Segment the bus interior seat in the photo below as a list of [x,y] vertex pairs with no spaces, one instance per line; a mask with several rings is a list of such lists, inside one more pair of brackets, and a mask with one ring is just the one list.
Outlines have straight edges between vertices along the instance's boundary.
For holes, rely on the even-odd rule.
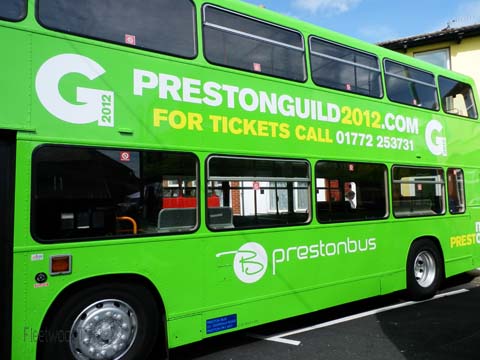
[[208,224],[211,228],[216,229],[229,229],[234,228],[233,221],[233,212],[231,207],[213,207],[208,209]]
[[196,208],[165,208],[161,209],[158,215],[157,230],[160,232],[169,232],[186,231],[191,230],[195,227],[196,223]]

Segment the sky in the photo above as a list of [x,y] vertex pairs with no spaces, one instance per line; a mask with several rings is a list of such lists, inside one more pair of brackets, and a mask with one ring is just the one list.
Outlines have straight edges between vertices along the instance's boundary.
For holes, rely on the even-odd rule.
[[386,41],[438,31],[448,27],[460,27],[480,23],[480,0],[404,0],[400,1],[384,0],[242,0],[257,5],[262,5],[271,10],[293,17],[345,34],[373,43]]

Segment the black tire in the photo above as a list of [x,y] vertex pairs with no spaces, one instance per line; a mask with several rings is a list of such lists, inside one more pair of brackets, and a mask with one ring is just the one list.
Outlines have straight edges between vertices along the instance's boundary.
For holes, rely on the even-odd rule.
[[[47,316],[38,339],[38,354],[37,359],[42,360],[60,359],[65,360],[74,360],[85,359],[80,356],[74,354],[73,347],[78,352],[86,355],[86,358],[97,358],[87,353],[92,349],[98,352],[101,348],[98,343],[108,346],[108,353],[103,357],[107,359],[132,360],[147,359],[158,342],[161,318],[159,314],[155,300],[149,290],[140,284],[130,283],[121,283],[117,284],[100,284],[87,287],[62,300],[59,304],[55,304]],[[84,331],[89,328],[88,322],[93,325],[95,331]],[[93,340],[93,344],[84,345],[89,337]],[[122,336],[127,338],[121,346]],[[84,329],[80,333],[74,329]]]
[[407,285],[407,297],[412,300],[419,301],[428,299],[434,296],[438,290],[443,279],[444,269],[442,256],[438,248],[435,243],[428,239],[421,239],[414,242],[411,247],[408,254],[406,267]]

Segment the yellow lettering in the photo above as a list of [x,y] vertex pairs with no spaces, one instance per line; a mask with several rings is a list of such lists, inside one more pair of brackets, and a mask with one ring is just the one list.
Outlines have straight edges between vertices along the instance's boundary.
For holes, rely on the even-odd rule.
[[168,120],[167,116],[166,115],[168,114],[168,110],[164,109],[155,108],[154,111],[153,117],[154,123],[154,127],[159,127],[161,121],[164,121]]
[[252,134],[250,135],[257,136],[257,132],[255,126],[257,122],[257,120],[252,120],[244,119],[244,134],[247,135]]
[[202,122],[203,124],[203,118],[201,114],[197,113],[188,113],[188,129],[190,130],[203,131]]
[[229,131],[233,134],[237,135],[241,135],[243,131],[242,128],[242,123],[243,123],[242,119],[241,119],[237,117],[233,117],[235,118],[231,118],[229,122]]
[[452,248],[459,247],[463,247],[475,245],[476,241],[476,236],[475,232],[470,234],[466,234],[454,236],[450,237],[450,247]]
[[218,133],[219,131],[219,124],[221,120],[221,116],[210,115],[210,120],[212,120],[213,124],[213,131],[214,133]]
[[177,130],[182,129],[186,126],[187,122],[187,119],[184,113],[180,111],[176,110],[174,110],[168,115],[169,124],[172,128],[177,129]]
[[279,137],[283,139],[288,139],[290,136],[290,128],[289,124],[285,123],[281,123],[280,126],[280,133]]
[[295,134],[297,139],[303,141],[307,138],[306,137],[304,134],[306,130],[305,126],[301,125],[298,125],[295,129]]

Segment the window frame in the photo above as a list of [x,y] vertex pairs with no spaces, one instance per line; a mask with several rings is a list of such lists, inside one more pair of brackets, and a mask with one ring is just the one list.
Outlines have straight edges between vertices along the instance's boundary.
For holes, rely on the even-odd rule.
[[[385,91],[389,100],[395,103],[413,107],[417,109],[422,109],[432,111],[439,112],[441,108],[439,94],[439,90],[435,74],[429,71],[404,63],[388,58],[383,58],[383,69],[385,85]],[[402,80],[426,86],[435,89],[436,108],[434,109],[405,102],[396,101],[391,98],[388,87],[387,78],[389,76]],[[387,62],[402,66],[427,74],[431,75],[433,80],[433,84],[399,75],[392,73],[387,71]]]
[[[447,184],[445,180],[445,176],[446,172],[442,167],[424,166],[420,166],[400,165],[392,165],[391,172],[391,179],[392,197],[391,195],[392,206],[391,211],[394,217],[398,219],[405,219],[427,217],[432,217],[445,216],[447,212],[447,196],[446,192],[447,188]],[[394,204],[395,199],[394,194],[396,184],[400,184],[400,192],[401,190],[401,185],[404,184],[414,185],[419,184],[433,184],[436,186],[440,185],[442,187],[441,192],[442,208],[442,212],[438,213],[431,213],[427,214],[420,211],[410,211],[410,213],[405,215],[399,215]],[[407,169],[430,170],[441,171],[441,181],[415,181],[417,180],[408,181],[396,180],[395,175],[395,169]],[[440,176],[438,174],[431,176]]]
[[[205,161],[205,194],[215,193],[214,186],[210,186],[210,183],[227,182],[239,182],[238,187],[233,188],[233,190],[244,189],[243,182],[277,182],[287,182],[287,188],[289,182],[293,184],[306,183],[308,188],[306,189],[307,195],[308,205],[306,209],[296,207],[295,191],[298,189],[294,187],[291,201],[295,202],[294,203],[293,213],[306,213],[307,219],[303,222],[259,225],[255,224],[246,226],[232,227],[216,227],[211,225],[208,219],[209,209],[214,209],[218,207],[209,207],[207,201],[205,201],[205,223],[208,229],[213,232],[230,231],[238,231],[281,228],[296,226],[304,226],[311,223],[313,215],[312,206],[311,181],[311,165],[309,161],[305,159],[263,157],[217,154],[210,154]],[[255,178],[251,176],[210,176],[211,169],[210,164],[211,159],[229,159],[269,161],[289,162],[294,163],[303,163],[307,168],[307,178],[295,177],[263,177]],[[253,216],[271,215],[271,195],[267,193],[265,196],[265,205],[268,210],[266,214],[256,214]],[[278,214],[288,214],[288,209],[286,212],[279,210]],[[234,205],[230,203],[229,207],[233,210]],[[270,192],[273,189],[263,189]],[[250,215],[240,215],[247,218]],[[231,187],[228,194],[231,196]],[[303,185],[297,188],[303,189]],[[219,207],[225,207],[221,203]],[[254,189],[252,191],[259,191]]]
[[[236,11],[211,4],[204,4],[202,8],[202,44],[204,56],[209,63],[226,68],[269,77],[300,83],[305,83],[308,79],[308,70],[306,64],[306,57],[305,40],[302,32],[295,29],[290,28],[271,22],[238,12]],[[218,30],[224,31],[228,33],[259,41],[297,51],[302,53],[303,75],[303,79],[299,80],[294,79],[252,70],[247,68],[237,67],[215,62],[209,59],[206,53],[206,48],[205,27],[209,27]],[[300,36],[302,48],[298,47],[252,34],[233,29],[207,22],[206,15],[207,8],[212,8],[259,23],[274,27],[297,34]]]
[[43,0],[36,0],[35,9],[35,16],[37,21],[43,28],[67,35],[80,37],[80,38],[98,41],[102,43],[107,44],[125,47],[131,49],[135,49],[149,52],[150,53],[161,54],[184,59],[194,59],[198,57],[199,42],[198,41],[198,25],[197,6],[193,0],[183,0],[189,2],[192,7],[192,12],[194,23],[192,28],[193,32],[193,56],[184,56],[176,54],[172,52],[165,51],[161,51],[154,49],[129,44],[125,42],[117,42],[110,39],[103,38],[80,33],[67,31],[62,29],[57,26],[48,26],[41,20],[39,12],[39,3]]
[[433,64],[439,66],[441,65],[439,65],[423,59],[421,57],[417,57],[416,55],[429,54],[438,53],[442,52],[447,54],[446,58],[447,60],[447,65],[446,67],[442,66],[440,66],[446,69],[451,70],[451,54],[449,46],[444,48],[432,49],[430,50],[414,52],[413,55],[414,58]]
[[[316,219],[318,223],[323,225],[330,224],[347,223],[362,222],[387,220],[390,214],[389,201],[389,173],[387,165],[383,163],[355,161],[348,161],[322,160],[318,160],[315,164],[314,176],[315,180],[315,195]],[[368,215],[368,208],[366,216],[361,217],[359,216],[342,219],[342,217],[332,218],[332,214],[336,212],[329,211],[329,219],[323,219],[319,218],[319,213],[317,197],[318,195],[318,190],[332,189],[340,195],[340,200],[334,202],[328,201],[324,202],[329,204],[336,203],[346,203],[345,195],[346,195],[344,186],[348,183],[358,184],[357,177],[352,177],[348,179],[342,178],[337,173],[335,179],[331,179],[323,177],[319,177],[317,171],[317,167],[319,163],[325,163],[361,166],[365,165],[378,166],[382,170],[384,175],[383,180],[383,193],[384,200],[383,205],[385,211],[383,215],[384,216]],[[356,187],[357,193],[353,195],[356,197],[355,206],[351,209],[359,212],[358,205],[358,190]],[[339,180],[348,180],[343,182],[343,188],[339,182],[334,188],[328,183],[332,181],[336,182]],[[327,183],[323,186],[318,186],[318,180],[325,179]],[[343,214],[347,211],[341,211],[336,214]]]
[[[473,89],[472,85],[468,83],[445,76],[439,74],[438,79],[438,87],[441,105],[441,107],[444,113],[450,115],[457,116],[465,119],[478,120],[479,116],[479,109],[478,109]],[[455,82],[459,84],[462,84],[468,86],[469,88],[470,93],[475,112],[475,117],[468,116],[468,108],[467,111],[467,115],[463,115],[456,113],[447,111],[443,100],[442,89],[440,85],[440,81],[443,79]]]
[[[38,146],[33,150],[31,157],[31,169],[30,220],[30,233],[33,239],[38,243],[50,245],[64,243],[80,243],[88,241],[102,242],[107,241],[115,241],[128,239],[132,241],[147,237],[154,237],[175,236],[196,233],[201,225],[201,216],[200,211],[201,207],[200,186],[200,162],[198,157],[194,152],[135,148],[129,148],[98,146],[75,145],[69,144],[49,144],[45,143]],[[64,237],[42,237],[37,230],[37,226],[38,220],[35,197],[38,193],[38,171],[35,160],[35,154],[45,148],[66,149],[73,149],[85,151],[116,151],[120,152],[125,151],[143,153],[155,153],[168,154],[172,156],[178,155],[183,156],[188,156],[194,162],[195,166],[196,193],[194,197],[196,199],[195,214],[195,226],[178,231],[160,231],[160,230],[149,232],[133,234],[126,234],[117,233],[110,235],[107,234],[90,236]],[[163,210],[169,207],[162,207]]]
[[0,21],[4,21],[13,22],[15,23],[23,21],[27,16],[28,14],[28,1],[26,0],[20,0],[19,3],[21,6],[23,11],[19,16],[15,18],[3,16],[4,15],[0,13]]
[[[453,168],[449,167],[447,170],[447,182],[446,186],[447,190],[447,196],[448,208],[449,214],[454,215],[461,215],[466,213],[467,209],[466,197],[465,190],[465,176],[464,172],[462,168]],[[459,182],[457,181],[454,182],[460,203],[463,205],[463,209],[460,211],[452,211],[451,200],[454,198],[450,196],[451,187],[450,189],[451,184],[449,180],[450,172],[461,171],[461,188],[458,188]],[[457,174],[452,174],[455,175]]]
[[[381,66],[381,60],[377,54],[371,53],[329,40],[312,34],[309,38],[309,57],[311,78],[314,84],[319,87],[331,89],[362,96],[368,97],[374,99],[382,99],[385,95],[385,91],[383,83],[383,74]],[[344,89],[317,84],[313,75],[312,60],[312,56],[317,56],[322,58],[326,58],[334,61],[372,71],[378,73],[379,77],[379,88],[381,93],[380,96],[374,96]],[[342,59],[329,55],[313,51],[312,40],[317,40],[335,46],[372,57],[376,59],[378,68],[373,68],[369,66]]]

